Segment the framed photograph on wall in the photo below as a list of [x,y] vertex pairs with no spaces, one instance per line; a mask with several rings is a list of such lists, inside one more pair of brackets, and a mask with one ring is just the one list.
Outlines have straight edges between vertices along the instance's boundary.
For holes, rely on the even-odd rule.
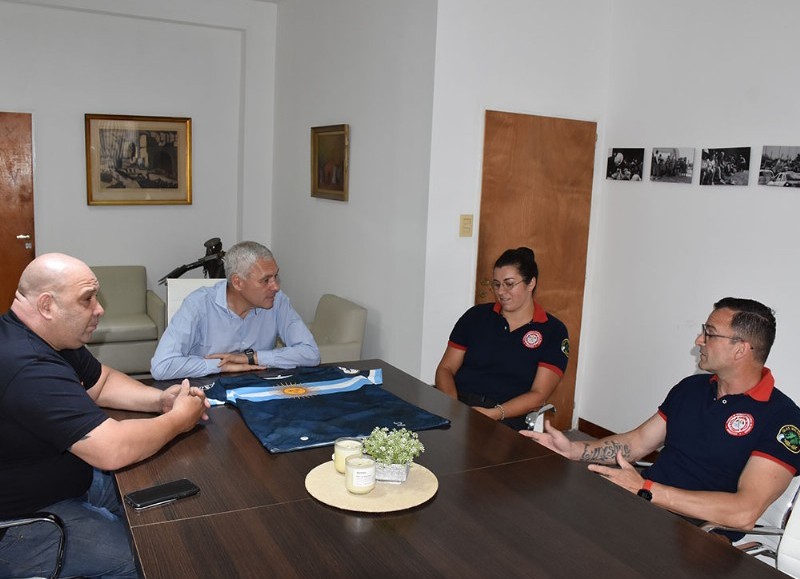
[[800,187],[800,146],[763,146],[759,173],[758,184],[783,187]]
[[692,179],[695,154],[695,148],[661,147],[656,147],[652,149],[650,172],[650,181],[690,184]]
[[749,179],[750,147],[730,147],[726,148],[712,148],[702,149],[701,158],[701,164],[700,185],[721,186],[747,186]]
[[311,196],[341,201],[348,201],[349,161],[349,125],[344,124],[311,128]]
[[191,118],[171,117],[85,114],[85,131],[87,186],[87,204],[92,205],[145,205],[192,204],[191,179]]
[[608,150],[606,180],[642,181],[644,160],[644,148],[612,148]]

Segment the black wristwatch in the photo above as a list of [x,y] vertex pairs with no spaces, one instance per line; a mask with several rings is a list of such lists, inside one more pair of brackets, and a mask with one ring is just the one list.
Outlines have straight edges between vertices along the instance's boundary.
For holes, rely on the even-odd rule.
[[643,498],[648,501],[651,501],[653,497],[651,490],[653,482],[650,480],[645,480],[641,489],[637,493],[638,496]]
[[254,350],[251,348],[247,348],[249,349],[244,350],[243,355],[244,353],[247,357],[248,363],[250,365],[254,365],[256,364],[254,356],[255,354]]

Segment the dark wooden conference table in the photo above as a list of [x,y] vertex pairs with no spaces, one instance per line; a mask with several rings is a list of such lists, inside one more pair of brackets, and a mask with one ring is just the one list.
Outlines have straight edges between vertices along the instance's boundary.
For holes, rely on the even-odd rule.
[[[383,387],[407,401],[452,420],[449,427],[419,433],[427,451],[417,460],[438,477],[439,491],[430,501],[413,509],[387,514],[363,514],[331,508],[308,495],[303,482],[308,472],[331,457],[331,446],[274,455],[267,452],[249,431],[234,407],[212,407],[209,421],[173,441],[152,458],[116,473],[120,494],[180,478],[189,478],[201,488],[199,495],[138,513],[126,506],[133,542],[146,579],[238,577],[346,577],[415,578],[430,577],[645,578],[716,577],[734,578],[787,577],[772,568],[703,533],[700,529],[587,471],[586,465],[568,461],[508,428],[489,419],[379,359],[339,364],[348,368],[383,368]],[[142,416],[135,413],[115,413],[116,418]],[[214,379],[210,377],[192,381],[197,385]]]

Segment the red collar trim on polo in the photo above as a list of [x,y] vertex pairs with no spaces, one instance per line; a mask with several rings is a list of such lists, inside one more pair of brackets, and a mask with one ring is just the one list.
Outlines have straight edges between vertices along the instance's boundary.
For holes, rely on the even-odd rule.
[[774,387],[774,378],[769,369],[765,367],[762,370],[762,377],[758,384],[746,392],[745,394],[758,401],[765,402],[769,400]]
[[[774,378],[769,368],[764,367],[761,372],[762,376],[760,381],[753,387],[744,393],[754,399],[761,402],[765,402],[769,401],[772,392],[774,388]],[[717,381],[717,375],[715,375],[710,379],[715,382]]]
[[[543,323],[548,321],[548,317],[546,312],[534,299],[534,311],[533,315],[532,322]],[[494,312],[499,315],[502,315],[502,310],[500,302],[495,302],[493,309]]]
[[548,318],[546,311],[534,300],[534,312],[532,321],[540,323],[547,322]]

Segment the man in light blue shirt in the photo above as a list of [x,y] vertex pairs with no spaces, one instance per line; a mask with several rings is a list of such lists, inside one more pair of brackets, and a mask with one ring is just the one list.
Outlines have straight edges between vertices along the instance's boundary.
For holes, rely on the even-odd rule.
[[[158,380],[203,376],[223,372],[235,372],[269,368],[290,368],[298,366],[314,366],[320,363],[319,350],[311,333],[290,303],[289,299],[280,289],[279,269],[273,254],[263,245],[250,241],[244,241],[233,246],[224,257],[227,280],[211,286],[197,289],[186,298],[171,320],[159,343],[151,363],[151,375]],[[275,347],[277,337],[287,346],[279,348]]]

